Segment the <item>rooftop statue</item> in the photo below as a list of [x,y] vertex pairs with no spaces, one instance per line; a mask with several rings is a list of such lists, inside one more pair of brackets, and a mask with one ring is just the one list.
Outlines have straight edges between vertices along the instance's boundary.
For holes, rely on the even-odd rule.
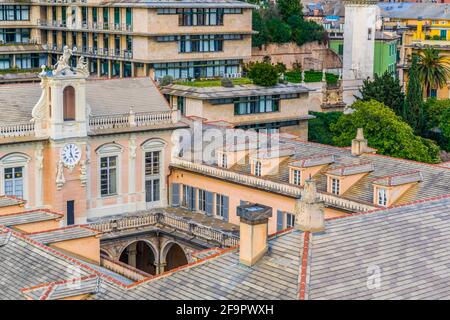
[[71,70],[70,69],[70,64],[69,64],[71,56],[72,56],[72,51],[68,46],[64,46],[63,54],[55,65],[55,70],[53,71],[53,75],[56,75],[67,69]]

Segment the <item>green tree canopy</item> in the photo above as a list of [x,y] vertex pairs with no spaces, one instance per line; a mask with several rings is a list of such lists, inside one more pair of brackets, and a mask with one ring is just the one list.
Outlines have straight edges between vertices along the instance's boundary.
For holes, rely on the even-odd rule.
[[426,89],[427,97],[431,96],[431,89],[441,88],[446,85],[450,72],[450,66],[448,58],[441,55],[437,49],[431,47],[420,51],[417,57],[417,70],[419,78],[423,85]]
[[339,146],[348,146],[355,137],[357,128],[363,128],[366,137],[370,146],[377,149],[378,153],[391,156],[429,163],[436,163],[440,161],[438,146],[430,140],[414,135],[413,129],[391,110],[382,103],[374,100],[366,101],[358,100],[351,106],[355,111],[350,114],[345,114],[339,118],[335,124],[331,124],[331,130],[334,136],[332,141]]
[[278,83],[279,75],[277,71],[276,67],[269,63],[265,62],[256,62],[249,67],[248,76],[252,80],[254,84],[264,86],[273,86]]
[[387,106],[391,108],[398,116],[403,116],[404,105],[405,96],[402,90],[399,79],[393,76],[393,74],[389,72],[385,72],[382,76],[375,75],[373,80],[368,79],[363,81],[363,85],[360,90],[361,100],[368,101],[372,99],[376,100],[383,103]]
[[276,3],[270,2],[253,11],[253,30],[259,32],[252,37],[252,44],[256,47],[260,47],[271,42],[280,43],[294,42],[301,46],[305,43],[314,41],[318,41],[322,42],[327,41],[327,34],[322,26],[312,21],[304,20],[302,13],[302,7],[299,0],[278,0]]
[[277,0],[276,4],[281,15],[285,22],[290,17],[296,15],[302,16],[302,6],[300,2],[300,0]]
[[423,132],[424,120],[424,115],[423,110],[424,106],[423,95],[423,88],[420,81],[419,77],[419,73],[417,63],[418,63],[418,59],[417,55],[413,55],[412,62],[409,72],[409,76],[407,86],[407,93],[404,106],[405,106],[403,117],[409,124],[414,130],[416,134],[420,134]]
[[268,35],[269,41],[273,43],[277,43],[281,44],[289,42],[291,38],[292,34],[290,26],[282,21],[281,19],[277,18],[270,18],[266,23],[266,27]]

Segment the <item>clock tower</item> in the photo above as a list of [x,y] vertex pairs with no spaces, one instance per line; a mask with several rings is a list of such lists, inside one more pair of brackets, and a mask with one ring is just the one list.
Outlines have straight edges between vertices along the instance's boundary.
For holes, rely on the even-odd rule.
[[44,70],[40,73],[42,94],[32,113],[35,126],[35,133],[37,137],[48,139],[43,151],[43,203],[52,209],[66,214],[65,221],[68,225],[86,222],[88,174],[89,168],[89,153],[88,128],[89,110],[86,100],[86,79],[89,74],[84,58],[80,57],[75,68],[70,67],[71,50],[65,46],[63,54],[55,66],[54,70]]

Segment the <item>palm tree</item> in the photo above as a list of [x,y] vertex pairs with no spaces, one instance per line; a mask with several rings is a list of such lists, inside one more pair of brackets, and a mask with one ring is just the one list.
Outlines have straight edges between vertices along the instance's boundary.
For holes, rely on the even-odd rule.
[[421,81],[426,89],[427,98],[431,95],[431,90],[434,88],[441,88],[445,86],[450,75],[450,63],[449,58],[443,56],[434,48],[429,47],[425,49],[420,51],[418,57],[417,65],[417,69],[420,81]]

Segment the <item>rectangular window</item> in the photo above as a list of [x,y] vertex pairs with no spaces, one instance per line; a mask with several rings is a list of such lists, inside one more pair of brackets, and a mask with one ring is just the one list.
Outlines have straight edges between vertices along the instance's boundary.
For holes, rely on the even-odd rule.
[[254,175],[257,176],[261,176],[261,162],[259,161],[254,161]]
[[228,221],[228,197],[220,194],[216,194],[216,215],[221,217]]
[[195,210],[195,209],[196,189],[190,186],[184,185],[183,186],[183,195],[182,202],[181,206],[190,210]]
[[14,196],[23,199],[24,194],[23,177],[23,167],[16,167],[12,168],[4,168],[4,185],[5,195],[10,196]]
[[337,194],[337,196],[340,192],[340,180],[335,178],[332,178],[331,180],[332,186],[331,191],[333,194]]
[[198,210],[204,212],[206,211],[206,191],[201,189],[199,189],[198,192]]
[[[223,25],[223,21],[224,9],[200,9],[190,8],[188,9],[177,9],[177,13],[179,14],[179,26],[206,26]],[[165,12],[161,11],[157,13],[169,14],[173,12]]]
[[226,154],[222,154],[221,159],[221,167],[226,168],[228,167],[227,160],[227,156]]
[[293,173],[293,184],[298,185],[302,184],[301,183],[301,171],[299,170],[295,170],[294,168]]
[[160,200],[160,165],[161,151],[153,151],[151,152],[145,152],[145,180],[146,198],[146,202],[154,202]]
[[179,53],[200,52],[217,52],[223,50],[223,35],[192,35],[188,36],[179,36]]
[[263,96],[243,97],[235,99],[234,106],[235,111],[235,115],[242,115],[260,113],[264,113],[275,112],[279,111],[279,105],[280,95],[274,95],[272,96]]
[[153,178],[155,179],[150,179],[145,181],[146,197],[146,202],[155,202],[160,200],[160,179],[158,178]]
[[387,205],[387,190],[383,188],[379,188],[378,191],[378,205],[385,206]]
[[295,215],[288,213],[286,213],[286,228],[289,228],[294,226],[295,220]]
[[159,151],[154,151],[152,152],[146,152],[145,155],[145,175],[159,175],[160,171],[160,156],[161,152]]
[[117,156],[110,156],[108,157],[102,157],[100,160],[100,178],[101,196],[106,196],[115,195],[117,192]]
[[30,20],[30,8],[29,6],[21,5],[0,5],[0,21],[25,21]]
[[185,105],[186,105],[185,101],[185,97],[179,96],[177,98],[177,105],[178,111],[179,109],[182,115],[186,115]]

